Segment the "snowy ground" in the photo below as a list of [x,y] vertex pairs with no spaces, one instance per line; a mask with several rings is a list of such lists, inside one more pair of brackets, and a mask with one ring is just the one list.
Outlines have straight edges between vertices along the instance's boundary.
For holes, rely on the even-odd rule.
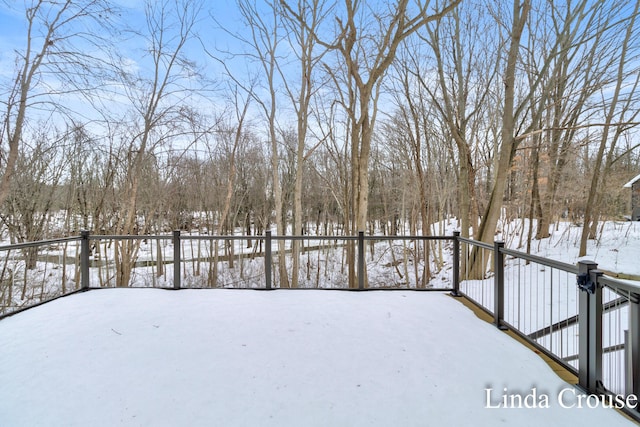
[[[600,268],[609,271],[626,275],[640,276],[640,263],[638,263],[638,250],[640,250],[640,222],[607,221],[600,223],[599,228],[600,232],[597,239],[589,240],[587,246],[587,255],[583,257],[578,257],[582,227],[569,222],[562,222],[554,225],[551,230],[552,234],[550,238],[539,240],[534,240],[532,244],[531,253],[537,255],[572,264],[576,263],[581,260],[591,260],[597,262]],[[529,226],[527,221],[515,221],[502,227],[502,234],[497,235],[497,239],[503,239],[509,248],[521,251],[527,250],[525,244],[521,239],[521,235],[525,237]]]
[[[479,320],[461,304],[445,294],[404,291],[387,292],[194,290],[168,291],[153,289],[106,289],[70,296],[0,321],[0,426],[308,426],[493,426],[499,424],[518,426],[612,426],[635,425],[614,410],[600,408],[564,409],[557,398],[563,392],[565,406],[575,405],[574,388],[560,380],[539,357],[491,325]],[[509,394],[548,396],[550,408],[490,409],[501,402],[504,387]],[[494,389],[487,403],[487,389]]]

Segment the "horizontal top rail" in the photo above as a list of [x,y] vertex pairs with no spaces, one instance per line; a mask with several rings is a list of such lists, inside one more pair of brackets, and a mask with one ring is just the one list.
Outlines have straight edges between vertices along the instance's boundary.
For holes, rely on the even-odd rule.
[[[263,234],[253,235],[182,235],[181,233],[180,238],[187,240],[245,240],[249,239],[254,240],[265,240],[269,237]],[[333,240],[356,241],[359,236],[341,236],[329,235],[325,236],[313,235],[304,236],[272,235],[269,239],[274,240],[300,241],[307,240]]]
[[[575,265],[554,260],[506,248],[500,247],[500,252],[504,254],[523,259],[527,261],[533,262],[550,267],[576,274],[578,273],[578,267]],[[460,242],[490,250],[494,250],[495,248],[494,244],[490,244],[483,242],[461,237],[457,237]]]
[[[360,237],[356,235],[347,236],[331,235],[306,235],[302,236],[298,235],[294,236],[290,235],[273,235],[269,238],[274,241],[281,240],[292,241],[315,240],[332,240],[357,241]],[[264,240],[268,237],[265,235],[197,235],[181,234],[180,238],[186,240],[244,240],[248,239],[257,240]],[[413,240],[435,240],[442,241],[455,239],[455,236],[407,236],[403,235],[387,236],[365,235],[362,240],[371,241]],[[173,238],[172,234],[160,235],[92,235],[87,236],[92,240],[137,240],[141,239],[162,240],[168,240]],[[72,239],[79,239],[79,236]]]
[[6,245],[0,245],[0,251],[6,251],[22,249],[46,245],[76,241],[78,241],[81,239],[79,236],[69,237],[28,242]]
[[[382,241],[405,240],[452,240],[456,238],[453,236],[425,236],[401,235],[389,236],[365,235],[361,238],[366,241]],[[348,236],[314,235],[297,236],[279,235],[272,235],[270,239],[275,240],[337,240],[354,241],[358,240],[360,236]],[[253,238],[264,238],[264,236],[253,236]],[[243,238],[252,237],[250,236],[244,236]]]
[[606,276],[602,276],[598,278],[598,282],[610,288],[616,288],[619,290],[621,289],[627,292],[635,294],[637,299],[640,294],[640,285],[617,279]]
[[[146,239],[153,240],[170,240],[174,237],[170,234],[162,235],[94,235],[92,234],[88,236],[88,239],[93,240],[142,240]],[[187,236],[181,236],[183,238]]]
[[440,241],[447,240],[453,240],[457,237],[451,236],[404,236],[400,235],[394,236],[383,236],[369,235],[365,235],[364,240],[388,241],[395,240],[436,240]]
[[578,267],[575,265],[554,260],[538,256],[525,253],[518,251],[505,248],[500,248],[501,253],[519,258],[532,262],[543,265],[560,270],[575,274],[578,274]]
[[458,237],[458,240],[463,243],[466,243],[470,245],[481,247],[485,249],[493,250],[494,249],[494,245],[483,242],[470,239],[461,237]]

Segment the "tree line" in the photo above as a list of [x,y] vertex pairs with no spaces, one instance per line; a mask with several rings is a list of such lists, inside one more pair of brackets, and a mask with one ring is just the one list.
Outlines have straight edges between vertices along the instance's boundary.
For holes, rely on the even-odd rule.
[[[639,2],[592,0],[515,0],[509,3],[486,0],[383,0],[375,2],[352,0],[236,0],[233,23],[202,0],[146,1],[140,10],[123,9],[111,0],[33,0],[22,3],[4,2],[4,13],[17,21],[14,57],[2,56],[2,118],[0,170],[0,217],[13,242],[37,240],[86,229],[105,234],[145,234],[180,229],[215,234],[243,233],[257,235],[273,227],[278,234],[438,234],[430,225],[457,217],[462,235],[491,243],[500,231],[500,219],[524,218],[521,245],[547,236],[558,221],[569,220],[583,226],[582,253],[601,219],[619,219],[628,212],[628,197],[621,186],[640,171],[638,151],[640,41],[637,21]],[[121,241],[116,246],[120,282],[126,283],[139,249],[139,241]],[[292,242],[293,278],[297,277],[300,242]],[[283,260],[279,266],[282,278],[287,267]],[[354,262],[349,275],[355,281]]]

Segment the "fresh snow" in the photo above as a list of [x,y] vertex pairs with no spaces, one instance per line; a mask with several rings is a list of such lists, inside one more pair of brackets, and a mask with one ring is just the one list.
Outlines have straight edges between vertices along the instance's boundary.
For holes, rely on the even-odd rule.
[[[572,386],[562,381],[540,357],[493,326],[482,321],[457,300],[443,293],[402,291],[383,292],[207,290],[105,289],[69,296],[0,321],[0,426],[432,426],[493,426],[498,424],[518,426],[628,426],[635,424],[610,408],[563,409],[556,400],[561,390],[575,391]],[[493,388],[493,405],[500,401],[504,389],[524,396],[535,388],[538,395],[548,395],[550,408],[486,409],[486,388]]]
[[[600,222],[598,227],[599,233],[597,239],[588,240],[586,257],[578,257],[582,230],[582,226],[571,222],[562,222],[552,225],[551,237],[539,240],[533,240],[531,250],[532,254],[572,264],[582,260],[589,260],[597,262],[600,268],[611,272],[640,277],[640,264],[638,260],[638,252],[640,248],[640,221],[607,221]],[[528,231],[528,221],[518,221],[503,224],[500,235],[496,236],[498,240],[504,240],[507,247],[522,252],[526,251],[526,235]]]

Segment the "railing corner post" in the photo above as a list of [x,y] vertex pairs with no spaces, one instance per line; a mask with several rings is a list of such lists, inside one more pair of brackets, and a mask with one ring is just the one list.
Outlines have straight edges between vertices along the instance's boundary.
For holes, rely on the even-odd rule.
[[[597,381],[594,370],[599,363],[594,359],[595,355],[594,350],[599,339],[601,348],[601,331],[601,313],[602,307],[601,303],[602,295],[601,291],[597,291],[597,284],[592,291],[589,285],[592,278],[592,272],[597,272],[597,268],[598,264],[592,261],[585,260],[578,262],[578,270],[577,283],[580,290],[578,297],[579,301],[578,308],[578,334],[579,338],[578,353],[579,360],[578,365],[578,385],[584,390],[590,392],[596,392],[594,385]],[[600,294],[600,318],[596,321],[595,317],[597,317],[594,311],[596,295]],[[600,334],[593,328],[597,326],[597,321],[600,325]]]
[[174,267],[173,288],[177,290],[181,288],[181,245],[180,230],[173,230],[173,242],[174,252],[173,261]]
[[459,291],[460,279],[460,243],[459,239],[460,235],[460,231],[454,231],[453,234],[453,289],[451,295],[455,297],[460,297],[462,296]]
[[88,290],[90,285],[89,271],[90,263],[90,231],[86,230],[81,230],[81,244],[80,263],[81,285],[81,290]]
[[504,255],[502,252],[504,245],[504,241],[495,241],[494,245],[494,322],[495,326],[502,330],[508,329],[503,325],[504,315]]
[[[266,289],[272,289],[272,230],[265,230],[265,256],[264,260],[265,266],[265,271]],[[282,256],[282,254],[279,255]]]

